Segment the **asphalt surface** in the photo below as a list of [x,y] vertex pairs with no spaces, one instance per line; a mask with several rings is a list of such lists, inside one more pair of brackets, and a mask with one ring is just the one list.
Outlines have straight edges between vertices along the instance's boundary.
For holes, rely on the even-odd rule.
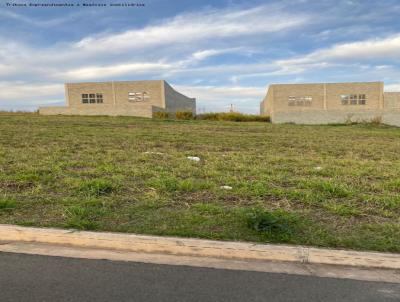
[[0,253],[0,302],[17,301],[47,301],[51,302],[62,301],[173,301],[305,301],[400,301],[400,284],[372,282],[270,273],[214,269],[126,262],[117,262],[105,260],[91,260],[6,253]]

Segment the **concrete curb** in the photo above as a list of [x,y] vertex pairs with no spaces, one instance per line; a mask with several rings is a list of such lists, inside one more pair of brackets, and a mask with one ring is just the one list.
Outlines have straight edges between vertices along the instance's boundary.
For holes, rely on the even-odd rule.
[[327,264],[374,268],[400,269],[400,254],[349,251],[345,250],[322,249],[300,246],[294,246],[263,244],[257,244],[241,242],[229,242],[182,238],[149,236],[132,234],[104,233],[44,228],[34,228],[0,224],[0,241],[32,242],[50,244],[68,245],[79,247],[105,249],[135,252],[155,253],[197,257],[207,257],[237,260],[282,261],[316,264]]

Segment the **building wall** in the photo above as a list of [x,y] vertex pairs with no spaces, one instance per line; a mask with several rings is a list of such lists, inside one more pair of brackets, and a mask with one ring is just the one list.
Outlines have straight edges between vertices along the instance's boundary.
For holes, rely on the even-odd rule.
[[[272,85],[273,89],[273,113],[284,111],[292,112],[295,111],[308,111],[317,109],[322,110],[324,109],[324,84],[283,84],[285,85],[275,84],[277,85]],[[299,97],[303,97],[308,96],[312,98],[311,106],[289,106],[288,101],[290,96]]]
[[[277,123],[321,124],[334,123],[343,123],[351,121],[369,121],[379,119],[383,122],[393,125],[400,125],[400,93],[383,93],[383,82],[365,82],[363,83],[291,84],[270,85],[267,95],[261,103],[261,114],[270,114],[272,122]],[[366,94],[366,105],[343,105],[341,95],[349,95],[352,94]],[[307,97],[312,97],[312,103],[308,106],[289,106],[289,97]]]
[[[383,105],[383,83],[379,82],[369,82],[367,83],[348,83],[294,84],[285,84],[271,85],[273,89],[273,104],[274,112],[283,111],[312,111],[317,109],[320,110],[343,110],[347,111],[377,109],[382,109]],[[341,95],[345,95],[348,94],[366,94],[366,105],[342,105],[341,100]],[[300,97],[311,96],[312,98],[311,106],[289,106],[288,102],[289,96]]]
[[[114,116],[121,115],[131,116],[152,117],[153,112],[158,111],[168,111],[173,112],[176,110],[189,110],[195,112],[195,100],[187,97],[177,92],[162,80],[155,81],[136,81],[114,82],[82,83],[71,83],[65,85],[65,91],[68,107],[43,107],[39,109],[40,113],[46,115],[56,115],[60,114],[73,115],[110,115]],[[103,103],[82,103],[82,94],[96,94],[99,93],[103,95]],[[129,101],[129,93],[146,93],[146,98],[142,101]]]
[[[100,82],[98,83],[69,83],[65,84],[65,87],[67,99],[67,103],[70,108],[74,108],[82,110],[88,110],[92,111],[96,109],[103,110],[105,107],[111,110],[113,106],[113,95],[112,86],[111,82]],[[92,93],[103,93],[103,104],[82,104],[82,94],[85,93],[89,94]]]
[[274,114],[273,123],[284,123],[307,124],[339,124],[353,122],[366,122],[379,121],[386,124],[396,126],[400,126],[400,111],[378,110],[350,111],[336,110],[322,111],[297,112],[284,112],[282,111]]
[[[163,92],[162,85],[163,81],[157,81],[146,81],[124,82],[114,82],[114,87],[116,103],[117,107],[129,109],[134,107],[141,108],[151,105],[160,107],[164,107]],[[131,92],[146,92],[148,95],[148,100],[141,102],[129,102],[128,95]]]
[[375,110],[364,110],[363,112],[357,111],[331,110],[309,110],[311,111],[295,112],[289,112],[281,111],[274,114],[273,121],[275,123],[284,123],[307,124],[333,124],[351,122],[369,121],[376,118],[382,118],[383,112]]
[[[373,109],[383,109],[383,82],[367,82],[363,83],[326,83],[326,96],[327,110],[361,111]],[[342,105],[340,96],[346,94],[366,94],[366,105]]]
[[154,108],[159,108],[150,105],[145,108],[134,108],[126,109],[114,107],[110,108],[106,107],[98,108],[100,107],[95,107],[83,109],[70,107],[41,107],[38,112],[43,115],[93,115],[116,116],[132,116],[147,117],[151,119]]
[[[163,107],[162,90],[162,81],[139,81],[131,82],[127,81],[125,82],[113,82],[91,83],[76,83],[66,84],[70,114],[87,115],[130,115],[147,117],[151,117],[152,113],[152,106]],[[103,104],[82,104],[82,94],[89,94],[91,93],[99,93],[103,94]],[[129,101],[129,92],[146,92],[149,98],[144,101],[138,102],[133,102]]]
[[180,111],[189,111],[193,113],[194,115],[196,112],[196,102],[194,98],[189,98],[173,89],[169,84],[164,81],[163,84],[164,84],[165,100],[165,107],[167,112],[172,112],[172,113]]
[[267,116],[271,116],[272,115],[273,107],[273,96],[274,92],[273,85],[270,85],[267,91],[267,93],[260,105],[260,111],[261,115]]
[[393,110],[400,110],[400,92],[385,92],[384,95],[384,108],[388,109],[388,110],[392,109]]

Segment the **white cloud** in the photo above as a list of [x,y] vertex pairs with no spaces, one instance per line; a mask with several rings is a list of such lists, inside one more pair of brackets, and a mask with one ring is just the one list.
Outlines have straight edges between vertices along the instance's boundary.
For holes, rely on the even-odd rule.
[[358,62],[368,60],[377,60],[400,59],[400,34],[396,34],[385,38],[377,39],[370,39],[362,41],[353,42],[334,45],[328,48],[317,50],[306,55],[290,59],[277,61],[278,64],[284,67],[287,66],[299,66],[300,69],[302,65],[317,64],[324,63],[349,61]]
[[[159,67],[160,72],[165,71],[172,63],[177,70],[215,55],[237,51],[241,54],[249,54],[251,51],[242,47],[217,47],[205,49],[201,46],[216,38],[219,43],[226,38],[232,41],[259,34],[279,32],[296,28],[308,21],[308,16],[301,14],[294,15],[284,12],[281,6],[262,5],[247,9],[239,8],[209,9],[191,13],[185,13],[158,23],[117,33],[107,32],[86,37],[76,42],[65,42],[44,47],[37,48],[22,42],[1,40],[0,58],[2,62],[0,69],[0,77],[7,79],[11,76],[23,78],[31,77],[49,79],[78,79],[89,79],[104,78],[105,73],[109,76],[125,75],[131,72],[152,71]],[[17,14],[11,14],[12,18],[27,18]],[[179,60],[180,56],[188,59]]]
[[48,83],[40,84],[36,83],[16,82],[0,82],[0,99],[7,100],[22,99],[26,100],[33,99],[39,99],[43,97],[56,97],[64,94],[64,84],[56,84]]
[[223,54],[232,53],[241,53],[248,52],[246,53],[250,52],[243,49],[245,48],[241,47],[236,47],[234,48],[214,49],[209,49],[201,50],[197,51],[192,54],[193,59],[199,60],[203,60],[210,57]]
[[56,77],[71,80],[83,80],[103,78],[108,77],[108,78],[127,74],[131,73],[140,74],[142,73],[157,72],[171,68],[171,65],[162,63],[129,63],[125,64],[116,65],[100,66],[93,66],[74,69],[68,70],[65,72],[58,74]]
[[275,32],[295,27],[306,23],[309,19],[305,16],[300,14],[292,15],[285,13],[267,5],[246,9],[234,9],[212,10],[183,14],[156,25],[152,25],[139,29],[130,30],[120,33],[99,35],[87,37],[72,45],[72,49],[87,52],[118,52],[136,49],[159,45],[185,42],[186,43],[200,40],[216,38],[237,37],[262,33]]

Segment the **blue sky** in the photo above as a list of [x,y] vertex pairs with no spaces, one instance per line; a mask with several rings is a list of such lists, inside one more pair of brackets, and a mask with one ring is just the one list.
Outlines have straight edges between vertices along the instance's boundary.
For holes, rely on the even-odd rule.
[[[64,82],[119,80],[164,79],[182,93],[197,98],[199,111],[227,111],[231,102],[239,112],[258,113],[259,105],[270,83],[360,81],[385,81],[385,91],[400,91],[400,0],[367,1],[315,1],[299,0],[283,1],[187,0],[169,1],[165,0],[121,1],[116,0],[88,1],[100,3],[135,2],[145,3],[145,7],[105,8],[82,7],[62,8],[41,8],[7,7],[5,2],[22,3],[26,1],[0,1],[0,110],[33,110],[42,105],[64,104]],[[33,0],[30,2],[53,3],[69,2],[64,0]],[[81,0],[71,0],[70,3],[85,2]]]

